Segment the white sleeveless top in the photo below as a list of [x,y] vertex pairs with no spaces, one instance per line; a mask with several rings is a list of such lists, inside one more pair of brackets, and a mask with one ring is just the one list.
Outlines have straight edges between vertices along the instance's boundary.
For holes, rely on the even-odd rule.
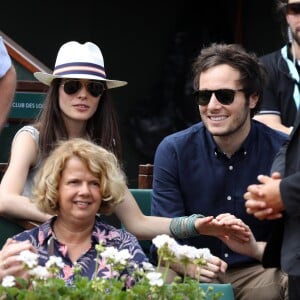
[[[30,198],[31,196],[31,191],[33,183],[33,179],[35,175],[41,164],[41,156],[40,151],[38,151],[38,155],[37,162],[34,166],[30,168],[25,184],[24,189],[22,195]],[[13,142],[15,138],[16,138],[18,134],[25,131],[29,133],[30,133],[38,148],[39,150],[39,131],[34,127],[30,125],[27,125],[18,130],[14,137]]]

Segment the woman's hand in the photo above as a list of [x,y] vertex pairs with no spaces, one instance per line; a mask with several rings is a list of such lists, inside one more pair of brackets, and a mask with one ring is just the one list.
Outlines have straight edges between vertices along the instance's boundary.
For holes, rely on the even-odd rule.
[[2,280],[5,276],[12,275],[16,277],[21,277],[27,279],[28,275],[27,271],[24,269],[23,262],[18,260],[19,253],[25,250],[29,250],[33,252],[37,252],[29,241],[19,242],[9,238],[4,245],[0,253],[0,280]]
[[219,214],[216,218],[212,216],[201,218],[196,219],[195,223],[195,227],[198,233],[203,235],[207,235],[214,236],[218,238],[224,238],[236,240],[242,242],[248,241],[250,236],[249,229],[241,220],[237,218],[233,215],[229,213]]

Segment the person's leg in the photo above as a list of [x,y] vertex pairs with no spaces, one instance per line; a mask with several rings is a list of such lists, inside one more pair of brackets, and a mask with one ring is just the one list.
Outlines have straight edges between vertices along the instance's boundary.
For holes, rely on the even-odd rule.
[[288,300],[288,278],[286,274],[281,271],[277,269],[271,268],[265,269],[260,265],[253,266],[240,268],[229,268],[224,275],[220,276],[220,282],[227,283],[231,283],[234,290],[235,299],[240,300],[278,300]]
[[288,284],[289,296],[289,300],[299,300],[300,298],[300,277],[298,276],[290,276],[289,274],[288,279]]

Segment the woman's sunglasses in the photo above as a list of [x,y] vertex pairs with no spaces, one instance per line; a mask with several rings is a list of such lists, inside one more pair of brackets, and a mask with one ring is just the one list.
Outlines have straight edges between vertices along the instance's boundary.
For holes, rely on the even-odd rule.
[[293,15],[300,14],[300,2],[295,2],[297,3],[290,3],[285,5],[286,13],[287,14],[291,14]]
[[215,96],[220,103],[224,105],[229,105],[234,101],[235,93],[239,91],[243,91],[243,89],[234,90],[232,89],[220,89],[216,90],[199,90],[195,92],[195,96],[196,98],[197,104],[203,106],[208,105],[209,102],[213,93],[215,94]]
[[66,80],[61,84],[63,87],[66,94],[70,95],[74,94],[80,90],[83,86],[84,85],[88,92],[94,97],[98,97],[102,95],[105,89],[104,85],[102,82],[98,81],[85,81],[85,82],[78,80]]

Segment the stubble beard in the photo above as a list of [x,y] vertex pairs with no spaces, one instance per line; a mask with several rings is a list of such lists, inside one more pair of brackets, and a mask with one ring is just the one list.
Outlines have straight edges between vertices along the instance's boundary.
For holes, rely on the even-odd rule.
[[[229,138],[232,136],[236,136],[234,135],[239,132],[245,125],[247,123],[248,117],[248,112],[245,111],[245,113],[239,120],[238,118],[238,122],[233,125],[235,126],[231,126],[222,132],[214,132],[210,130],[208,131],[213,135],[211,136]],[[206,128],[208,128],[207,124],[205,124]]]

